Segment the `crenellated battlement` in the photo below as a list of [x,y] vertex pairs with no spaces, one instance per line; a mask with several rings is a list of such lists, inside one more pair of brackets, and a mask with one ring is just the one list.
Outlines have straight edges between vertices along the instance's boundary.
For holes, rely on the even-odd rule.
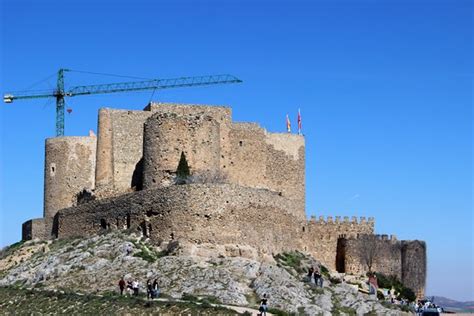
[[354,224],[363,225],[367,224],[372,226],[376,223],[374,217],[370,217],[367,219],[368,218],[361,216],[363,217],[351,216],[353,217],[345,216],[344,217],[338,216],[330,216],[324,217],[326,216],[319,216],[318,218],[315,216],[313,214],[307,224],[320,225],[343,224]]
[[359,239],[363,240],[367,238],[367,236],[372,236],[375,240],[384,241],[399,241],[396,236],[397,235],[391,234],[392,235],[384,234],[368,234],[364,233],[362,234],[340,234],[339,233],[338,238],[351,239]]
[[388,241],[398,241],[398,238],[397,240],[396,235],[378,234],[376,234],[375,237],[377,240]]

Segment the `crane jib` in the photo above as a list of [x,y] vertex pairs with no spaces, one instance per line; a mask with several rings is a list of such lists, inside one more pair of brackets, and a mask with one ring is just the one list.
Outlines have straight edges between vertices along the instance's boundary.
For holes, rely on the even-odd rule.
[[78,86],[65,90],[64,86],[64,72],[70,70],[64,69],[60,69],[57,74],[57,87],[55,90],[37,91],[26,91],[14,93],[9,93],[5,94],[3,99],[5,103],[11,103],[15,100],[25,99],[46,98],[52,97],[56,98],[56,136],[64,136],[64,97],[69,97],[85,95],[113,93],[152,90],[159,90],[185,87],[202,86],[221,84],[241,83],[243,81],[232,75],[226,74],[201,76],[185,77],[166,79],[158,79],[116,83]]

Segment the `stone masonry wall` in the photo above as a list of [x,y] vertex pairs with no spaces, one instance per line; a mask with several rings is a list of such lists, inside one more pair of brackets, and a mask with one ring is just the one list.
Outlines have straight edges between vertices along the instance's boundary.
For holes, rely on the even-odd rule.
[[95,201],[59,211],[57,233],[60,238],[72,236],[87,236],[96,234],[105,229],[117,229],[130,228],[140,230],[157,243],[172,240],[180,240],[195,243],[248,245],[253,247],[263,254],[302,249],[301,222],[287,211],[291,209],[291,201],[271,191],[254,189],[233,185],[187,184],[189,185],[175,185],[163,188],[146,190],[124,195],[114,198]]
[[231,182],[244,186],[259,188],[267,188],[265,175],[266,167],[266,156],[265,131],[261,127],[254,123],[234,123],[231,129],[229,138],[231,151],[229,164],[225,170],[228,174]]
[[202,243],[247,245],[255,248],[261,253],[275,253],[292,250],[298,250],[308,252],[323,262],[327,267],[334,269],[336,257],[337,235],[343,233],[347,235],[373,231],[373,220],[341,220],[338,216],[335,222],[331,218],[308,222],[293,214],[294,201],[266,189],[256,189],[230,184],[192,184],[190,185],[176,185],[155,189],[149,189],[112,198],[94,201],[61,211],[58,217],[58,233],[60,238],[74,235],[87,236],[99,233],[103,229],[120,229],[131,228],[136,229],[149,236],[158,243],[172,239],[181,239],[196,244]]
[[295,201],[295,215],[302,219],[306,219],[305,208],[305,141],[303,136],[299,135],[284,133],[267,133],[265,138],[267,155],[265,174],[266,183],[269,189],[282,193],[283,196]]
[[44,240],[49,238],[46,231],[45,223],[45,219],[43,218],[38,218],[36,219],[32,219],[27,221],[22,224],[22,240],[31,240],[37,238]]
[[424,298],[425,293],[425,289],[427,269],[426,265],[427,257],[427,251],[425,242],[417,240],[412,241],[401,241],[402,261],[402,282],[408,287],[414,290],[418,298]]
[[143,155],[143,125],[146,120],[152,113],[148,111],[138,111],[107,109],[103,109],[99,110],[98,127],[97,162],[96,178],[98,197],[105,197],[117,195],[131,191],[132,186],[142,185],[140,183],[133,183],[134,175],[141,174],[140,165],[139,163]]
[[359,234],[374,234],[374,219],[369,217],[368,221],[364,216],[359,219],[355,217],[350,218],[345,216],[341,221],[341,216],[336,216],[335,219],[331,216],[326,219],[321,215],[318,220],[314,217],[307,223],[306,230],[307,231],[306,238],[307,250],[316,258],[320,260],[329,268],[336,271],[336,252],[338,240],[341,235],[350,236],[356,236]]
[[175,176],[182,152],[185,155],[191,174],[207,173],[211,172],[215,174],[219,172],[220,168],[220,140],[219,125],[216,120],[209,116],[196,114],[192,115],[178,115],[174,113],[156,113],[146,121],[144,131],[143,188],[166,186],[173,184]]
[[229,134],[231,115],[231,108],[219,106],[204,106],[184,104],[164,103],[151,103],[142,111],[121,110],[104,108],[99,111],[98,128],[97,160],[96,181],[97,185],[96,192],[98,198],[102,198],[119,195],[132,191],[132,186],[139,190],[141,186],[142,169],[144,123],[153,113],[173,113],[181,115],[208,115],[215,119],[219,124],[222,146],[220,164],[225,167],[229,152],[227,139]]
[[86,137],[59,137],[46,139],[45,152],[44,189],[44,218],[52,218],[58,210],[72,206],[77,203],[77,194],[85,188],[93,189],[95,185],[96,145],[96,136],[88,136]]
[[193,115],[204,116],[208,116],[214,119],[218,123],[219,127],[220,142],[221,146],[220,153],[220,166],[221,170],[225,170],[229,163],[230,159],[230,148],[229,135],[232,122],[231,123],[232,108],[225,106],[209,106],[189,104],[163,103],[156,103],[152,102],[144,109],[156,113],[172,113],[185,116]]
[[[394,236],[380,235],[376,235],[375,253],[372,270],[373,271],[395,276],[406,286],[410,288],[414,291],[418,298],[423,298],[426,279],[426,244],[421,241],[399,241]],[[365,259],[367,252],[367,247],[372,247],[371,243],[360,237],[344,239],[345,243],[345,261],[346,273],[361,274],[365,274],[368,270]]]
[[223,170],[228,174],[231,181],[240,185],[258,188],[265,188],[277,192],[290,199],[294,200],[294,215],[302,219],[306,219],[304,206],[305,196],[305,178],[304,138],[300,135],[269,133],[255,123],[234,123],[230,131],[231,159],[227,169]]
[[[376,235],[368,239],[360,238],[350,238],[346,239],[346,248],[345,261],[346,273],[359,274],[365,274],[368,270],[367,262],[366,258],[372,257],[373,259],[372,271],[395,276],[400,280],[402,280],[402,265],[401,242],[397,240],[394,236],[380,235]],[[374,250],[370,252],[369,248]]]
[[30,240],[35,239],[46,240],[52,238],[52,231],[54,218],[38,218],[36,219],[32,219],[27,221],[22,224],[22,240]]
[[[164,151],[163,146],[176,152],[186,144],[185,150],[196,170],[203,170],[202,165],[211,163],[214,170],[216,156],[219,160],[219,172],[229,177],[230,182],[254,188],[267,188],[294,200],[297,206],[294,211],[300,218],[304,219],[304,138],[298,135],[269,133],[254,123],[231,123],[231,111],[229,107],[189,105],[162,103],[151,103],[142,111],[136,111],[101,109],[99,113],[99,134],[97,150],[97,169],[96,174],[97,196],[101,198],[130,192],[133,188],[140,189],[140,180],[148,181],[154,171],[142,158],[145,151],[151,152]],[[159,132],[148,129],[156,138],[148,140],[144,139],[144,124],[151,115],[167,120],[166,127],[168,132],[162,127]],[[196,133],[189,129],[193,120],[202,120],[202,117],[210,117],[216,126],[207,130],[207,136],[203,133],[196,140]],[[176,171],[176,155],[172,157],[164,157],[160,163],[166,163],[161,170]],[[165,119],[163,115],[176,114]],[[147,171],[142,171],[142,165]]]

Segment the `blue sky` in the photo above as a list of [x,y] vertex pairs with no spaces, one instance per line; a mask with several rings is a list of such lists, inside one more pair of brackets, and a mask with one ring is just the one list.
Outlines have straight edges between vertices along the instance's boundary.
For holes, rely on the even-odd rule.
[[[54,74],[60,67],[149,78],[231,73],[244,80],[244,84],[163,91],[152,96],[150,92],[70,98],[67,104],[74,111],[66,117],[66,135],[86,135],[89,129],[96,129],[98,108],[105,106],[141,110],[150,100],[231,105],[236,121],[256,121],[271,131],[284,131],[287,112],[296,126],[296,109],[301,108],[307,155],[307,215],[375,216],[377,233],[395,233],[399,239],[422,239],[428,243],[428,294],[442,295],[462,300],[473,299],[473,250],[472,177],[473,3],[466,0],[429,0],[199,1],[48,1],[3,0],[1,10],[1,92],[24,89],[36,82]],[[52,100],[41,99],[0,105],[1,143],[1,223],[0,246],[21,239],[21,223],[28,219],[42,216],[43,190],[44,138],[54,136],[54,104]],[[67,72],[66,85],[114,82],[117,78]],[[55,85],[53,77],[32,88],[50,88]]]

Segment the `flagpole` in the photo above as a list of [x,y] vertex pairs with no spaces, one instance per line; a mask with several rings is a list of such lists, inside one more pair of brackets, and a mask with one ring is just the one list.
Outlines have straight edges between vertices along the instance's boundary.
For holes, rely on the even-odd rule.
[[301,134],[302,126],[302,119],[300,109],[298,109],[298,115],[297,119],[298,125],[298,135],[303,135]]
[[286,121],[287,133],[291,133],[291,124],[288,113],[286,116]]

